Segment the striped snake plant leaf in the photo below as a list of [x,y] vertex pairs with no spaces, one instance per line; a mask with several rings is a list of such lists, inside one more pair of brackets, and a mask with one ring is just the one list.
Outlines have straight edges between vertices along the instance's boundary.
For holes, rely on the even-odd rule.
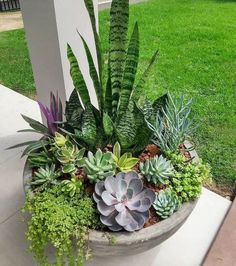
[[70,125],[76,128],[78,128],[80,123],[81,117],[83,110],[82,105],[81,105],[77,90],[75,88],[72,92],[68,101],[66,101],[66,105],[65,112],[66,120],[68,123]]
[[163,114],[163,110],[166,110],[166,107],[168,103],[168,93],[165,94],[155,100],[152,105],[154,112],[155,116],[158,112],[160,115]]
[[82,115],[82,119],[81,123],[82,123],[81,127],[81,131],[83,138],[83,140],[87,143],[91,145],[95,145],[97,136],[97,129],[96,120],[93,111],[92,105],[90,104],[88,105],[87,105]]
[[132,146],[133,146],[135,138],[136,138],[137,130],[137,126],[135,117],[135,113],[133,107],[133,102],[130,102],[129,108],[127,108],[126,112],[122,115],[117,124],[115,128],[116,135],[119,142],[123,150],[131,147]]
[[101,84],[102,84],[102,71],[103,61],[101,49],[101,44],[99,36],[97,30],[96,25],[96,21],[94,9],[93,0],[84,0],[86,8],[88,12],[90,19],[93,31],[95,43],[97,56],[97,60],[99,69],[99,76]]
[[110,13],[110,22],[109,45],[109,60],[108,58],[109,63],[111,83],[112,95],[112,112],[115,117],[116,115],[118,102],[121,88],[124,66],[126,55],[126,44],[128,27],[129,15],[129,0],[113,0],[112,3]]
[[79,34],[82,40],[85,50],[88,62],[90,75],[93,82],[93,83],[95,90],[97,98],[100,111],[104,110],[103,109],[103,94],[101,85],[97,71],[89,48],[86,42],[83,37]]
[[85,106],[90,103],[90,98],[87,87],[82,74],[77,60],[69,44],[67,46],[67,56],[70,63],[70,72],[73,82],[75,88],[78,92],[80,96],[83,106]]
[[137,133],[134,142],[135,146],[133,149],[133,151],[134,153],[139,152],[145,148],[148,144],[152,135],[152,133],[150,129],[148,127],[145,119],[145,115],[143,111],[135,104],[134,107],[135,118],[135,122],[137,127]]
[[158,49],[153,55],[149,63],[149,64],[141,76],[141,78],[138,83],[135,87],[137,90],[142,90],[144,86],[146,81],[147,81],[149,74],[152,69],[152,68],[158,57],[159,53]]
[[105,110],[111,117],[112,115],[112,96],[111,83],[110,70],[108,66],[108,77],[106,86],[105,99]]
[[139,55],[139,33],[138,24],[136,23],[132,34],[128,48],[125,65],[124,69],[124,73],[122,83],[118,107],[118,114],[120,115],[124,113],[128,106],[130,98],[132,95],[133,87],[138,65]]
[[113,123],[110,117],[107,113],[104,113],[103,116],[103,128],[106,135],[106,136],[111,137],[113,133],[114,129]]

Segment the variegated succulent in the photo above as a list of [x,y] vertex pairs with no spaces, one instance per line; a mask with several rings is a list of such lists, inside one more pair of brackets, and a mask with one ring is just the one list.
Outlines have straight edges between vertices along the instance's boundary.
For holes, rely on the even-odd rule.
[[81,180],[80,180],[75,176],[70,179],[72,180],[65,180],[62,182],[64,185],[62,189],[62,191],[69,193],[69,194],[72,198],[75,194],[80,192],[83,184]]
[[95,201],[96,201],[98,210],[101,214],[100,219],[103,224],[107,226],[110,230],[115,231],[119,231],[123,229],[127,231],[133,231],[138,230],[142,228],[149,217],[149,209],[153,203],[155,199],[155,193],[151,190],[143,187],[143,184],[137,173],[133,171],[126,173],[121,172],[114,177],[110,176],[103,181],[98,182],[95,187],[95,192],[93,195]]
[[95,154],[89,151],[86,159],[85,160],[85,166],[84,168],[88,178],[92,183],[95,183],[106,178],[106,177],[111,176],[115,173],[115,170],[116,166],[112,157],[112,153],[110,152],[103,153],[99,148]]
[[161,155],[160,157],[156,156],[153,158],[148,159],[144,162],[142,163],[141,161],[140,166],[140,172],[146,177],[148,181],[153,183],[156,184],[160,183],[165,184],[167,184],[170,177],[174,175],[174,168],[170,160],[168,160]]
[[112,156],[116,164],[117,170],[123,172],[127,172],[131,171],[134,166],[138,163],[139,159],[132,156],[132,153],[128,152],[125,153],[121,155],[121,148],[119,142],[116,142],[113,148],[113,152]]
[[170,189],[164,189],[166,190],[162,190],[156,195],[156,199],[154,203],[153,204],[154,209],[155,207],[156,212],[161,218],[165,219],[171,216],[174,212],[178,210],[180,206],[180,202],[175,192],[174,192]]

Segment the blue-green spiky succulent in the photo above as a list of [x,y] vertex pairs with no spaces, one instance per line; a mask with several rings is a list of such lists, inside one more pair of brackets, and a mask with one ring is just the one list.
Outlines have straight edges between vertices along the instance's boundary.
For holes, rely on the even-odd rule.
[[161,184],[166,184],[169,182],[169,178],[173,176],[174,174],[174,168],[170,161],[165,158],[161,155],[160,157],[156,156],[153,158],[148,159],[144,162],[142,163],[141,161],[140,166],[140,172],[146,177],[148,181],[154,183],[154,184],[158,184],[163,183]]
[[171,216],[174,212],[178,210],[180,206],[180,202],[175,192],[174,192],[170,189],[164,189],[166,190],[162,190],[157,194],[156,195],[156,199],[154,203],[153,202],[153,206],[155,209],[157,214],[163,219],[165,219]]

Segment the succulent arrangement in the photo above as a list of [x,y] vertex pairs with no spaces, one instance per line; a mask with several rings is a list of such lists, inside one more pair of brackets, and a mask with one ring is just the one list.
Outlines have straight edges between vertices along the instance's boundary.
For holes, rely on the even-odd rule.
[[[200,194],[202,184],[210,175],[209,167],[201,163],[196,164],[187,156],[188,150],[184,149],[183,142],[193,130],[190,114],[192,101],[180,100],[169,92],[152,101],[142,97],[137,100],[133,97],[135,89],[142,90],[149,73],[159,53],[155,51],[140,80],[135,80],[139,58],[139,28],[136,22],[128,43],[127,39],[129,12],[129,0],[113,0],[111,8],[107,81],[104,85],[103,61],[96,24],[92,0],[84,0],[91,21],[97,53],[98,72],[90,51],[83,37],[79,35],[85,48],[90,74],[95,89],[98,108],[93,107],[89,94],[88,89],[76,58],[69,44],[67,52],[74,89],[65,105],[65,111],[58,96],[50,95],[50,108],[39,102],[39,106],[45,118],[46,125],[22,115],[32,128],[22,131],[34,131],[43,135],[41,139],[20,144],[13,147],[26,146],[22,155],[26,155],[32,174],[30,184],[31,196],[27,197],[25,208],[31,215],[28,226],[27,238],[31,241],[31,249],[40,265],[82,265],[89,249],[86,245],[90,228],[105,231],[123,231],[134,232],[150,225],[149,220],[166,219],[179,209],[184,202],[195,200]],[[50,242],[56,249],[56,264],[51,264],[44,255],[44,250]],[[78,256],[74,257],[72,239],[76,239]]]

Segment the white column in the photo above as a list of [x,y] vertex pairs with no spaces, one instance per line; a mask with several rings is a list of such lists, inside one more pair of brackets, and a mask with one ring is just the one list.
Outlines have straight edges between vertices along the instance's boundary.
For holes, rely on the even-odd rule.
[[[75,54],[79,60],[80,68],[84,75],[92,100],[93,105],[97,107],[97,102],[94,93],[93,85],[88,71],[88,66],[83,46],[76,29],[78,30],[87,42],[96,63],[96,53],[92,30],[88,14],[83,0],[21,0],[21,7],[26,34],[36,87],[38,99],[45,104],[49,105],[49,99],[50,91],[55,93],[58,92],[63,103],[68,99],[70,94],[73,89],[73,84],[70,76],[66,50],[67,42],[70,44]],[[98,6],[97,0],[93,0],[97,16]]]

